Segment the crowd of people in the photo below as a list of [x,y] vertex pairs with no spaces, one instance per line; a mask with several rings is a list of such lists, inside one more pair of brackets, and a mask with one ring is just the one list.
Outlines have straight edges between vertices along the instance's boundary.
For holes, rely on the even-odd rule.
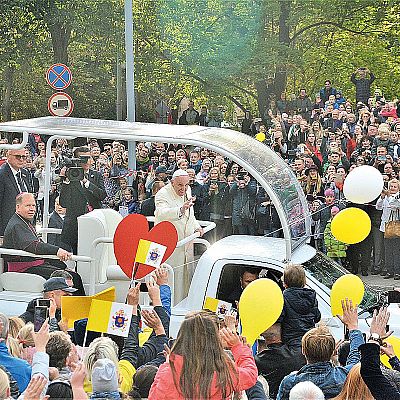
[[[64,138],[55,141],[51,154],[50,171],[45,171],[47,136],[31,133],[26,149],[3,151],[0,170],[0,236],[4,236],[4,246],[42,254],[57,254],[58,262],[24,258],[7,262],[9,271],[37,273],[46,277],[42,298],[50,301],[49,318],[36,333],[33,322],[37,300],[32,300],[23,316],[8,318],[0,313],[0,398],[36,399],[44,397],[70,399],[181,399],[378,399],[400,398],[400,363],[391,346],[382,342],[390,333],[387,329],[389,315],[386,309],[375,311],[367,338],[359,331],[357,306],[344,299],[342,320],[347,333],[344,343],[337,343],[327,328],[323,326],[314,291],[307,289],[304,268],[297,265],[287,265],[283,277],[284,308],[279,320],[259,337],[256,350],[247,345],[234,316],[228,315],[222,319],[206,309],[187,314],[175,341],[169,337],[169,321],[171,310],[171,292],[166,271],[158,268],[146,286],[153,308],[142,310],[139,304],[140,285],[132,287],[126,295],[127,303],[133,306],[128,338],[89,334],[84,340],[86,321],[77,321],[72,333],[61,318],[61,296],[85,293],[79,275],[67,270],[62,262],[77,253],[77,217],[97,208],[112,208],[124,216],[135,213],[159,217],[162,213],[161,203],[175,202],[174,216],[184,224],[191,219],[194,230],[203,233],[198,220],[215,222],[217,228],[207,237],[211,242],[232,234],[282,236],[280,221],[274,205],[266,192],[249,173],[232,161],[211,150],[178,144],[138,142],[136,146],[136,169],[129,168],[127,146],[125,142],[90,139],[75,143],[74,150]],[[350,77],[356,88],[356,103],[351,103],[327,80],[313,103],[303,88],[297,99],[273,99],[262,118],[253,120],[248,112],[242,123],[242,133],[255,136],[262,132],[263,143],[283,158],[293,170],[308,202],[312,220],[311,244],[353,272],[381,274],[386,278],[400,279],[400,238],[384,237],[386,221],[400,220],[398,161],[399,157],[400,111],[396,101],[388,101],[378,89],[371,97],[372,72],[362,67]],[[373,203],[362,205],[349,204],[343,193],[344,180],[350,171],[360,165],[371,165],[381,172],[385,183],[384,191]],[[371,233],[363,242],[349,246],[336,240],[331,230],[332,217],[348,206],[362,207],[369,215],[372,223]],[[46,244],[37,235],[34,222],[43,220],[46,172],[50,174],[50,227],[62,229],[62,235],[49,235]],[[216,126],[220,116],[209,118],[205,106],[197,113],[192,101],[179,119],[179,123]],[[381,367],[379,357],[381,351],[387,355],[394,371]],[[258,273],[247,271],[247,284],[258,277]],[[144,339],[143,322],[152,333]],[[188,184],[191,197],[186,197]],[[241,281],[240,293],[246,285]]]
[[[287,102],[283,94],[279,100],[270,99],[270,107],[262,118],[253,120],[247,111],[242,122],[242,132],[254,136],[264,132],[264,143],[285,160],[292,169],[305,193],[312,216],[312,231],[311,244],[354,273],[380,274],[387,278],[400,279],[399,238],[384,238],[385,223],[390,219],[399,219],[399,173],[398,168],[400,123],[398,115],[400,110],[396,100],[386,100],[378,88],[372,96],[370,87],[375,77],[368,69],[360,68],[350,77],[356,88],[356,103],[351,103],[328,79],[313,103],[303,88],[297,98]],[[154,196],[170,179],[177,169],[185,170],[189,173],[194,212],[197,220],[216,222],[216,230],[207,237],[212,242],[230,234],[268,235],[278,237],[283,234],[277,212],[264,189],[242,168],[230,160],[209,149],[166,143],[136,143],[136,170],[129,169],[127,144],[119,141],[110,142],[90,139],[73,152],[67,141],[60,139],[55,142],[51,157],[51,173],[50,210],[56,208],[51,227],[63,228],[62,242],[75,252],[77,247],[76,218],[92,208],[104,207],[115,209],[125,216],[130,213],[141,213],[147,216],[155,214]],[[26,157],[14,161],[14,170],[21,166],[23,186],[37,197],[39,221],[43,212],[46,137],[36,134],[30,136]],[[371,165],[380,171],[385,182],[385,189],[380,199],[362,206],[350,204],[343,195],[343,183],[350,171],[360,165]],[[371,233],[363,242],[350,246],[337,240],[331,233],[331,220],[339,211],[348,206],[362,207],[370,216],[372,224]],[[86,170],[91,173],[85,185],[91,184],[86,193],[68,194],[65,178],[73,157],[83,157]],[[207,108],[201,107],[200,113],[194,109],[194,103],[190,101],[189,106],[178,120],[180,124],[193,124],[208,125]],[[3,232],[14,209],[11,201],[1,201],[2,215],[0,222],[0,236]],[[5,192],[11,193],[4,182]]]
[[[356,88],[356,102],[351,102],[344,97],[344,93],[332,86],[331,80],[326,80],[324,86],[315,97],[315,102],[310,99],[305,89],[301,89],[298,97],[287,102],[284,94],[276,102],[273,98],[263,118],[252,120],[248,113],[242,125],[242,132],[251,135],[264,134],[264,143],[286,160],[293,170],[306,196],[312,218],[312,235],[311,244],[344,266],[353,273],[371,274],[380,274],[388,279],[400,279],[399,245],[398,238],[385,238],[385,224],[392,220],[399,220],[399,161],[400,106],[397,99],[391,100],[385,98],[378,88],[371,94],[371,85],[375,78],[367,68],[360,68],[350,77]],[[355,167],[369,165],[377,169],[382,174],[385,185],[381,196],[369,204],[362,205],[352,204],[344,197],[343,188],[346,177]],[[368,237],[360,243],[350,246],[337,240],[332,234],[330,222],[335,215],[346,207],[359,207],[365,210],[371,219],[372,229]],[[273,211],[268,222],[273,227],[272,232],[276,233],[280,223]]]
[[[126,301],[132,308],[132,317],[127,338],[92,332],[84,336],[87,320],[76,320],[73,330],[68,330],[68,324],[61,317],[62,297],[76,294],[71,275],[65,270],[57,270],[44,284],[42,298],[32,300],[32,304],[49,300],[49,317],[38,323],[30,303],[26,312],[18,317],[7,317],[0,312],[0,398],[33,400],[44,399],[151,399],[171,399],[303,400],[344,399],[383,400],[400,399],[400,362],[390,344],[382,342],[391,334],[387,330],[390,315],[385,308],[375,311],[366,338],[358,328],[358,307],[347,299],[342,300],[343,314],[340,318],[347,333],[344,340],[335,340],[327,327],[319,323],[320,315],[315,292],[307,287],[304,267],[289,263],[284,270],[284,305],[280,319],[258,337],[256,348],[247,343],[246,338],[241,336],[237,315],[231,313],[221,316],[209,310],[192,311],[185,316],[176,338],[170,338],[171,290],[169,286],[167,268],[160,266],[145,285],[152,306],[140,306],[141,283],[132,286],[126,294]],[[393,370],[380,365],[379,356],[381,352],[388,356]],[[247,276],[247,284],[259,277],[252,271],[254,277]]]

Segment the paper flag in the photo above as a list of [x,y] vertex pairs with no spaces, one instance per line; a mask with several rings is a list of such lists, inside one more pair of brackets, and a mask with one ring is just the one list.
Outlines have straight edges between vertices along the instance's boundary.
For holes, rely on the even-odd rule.
[[224,318],[227,313],[231,310],[232,306],[232,304],[224,301],[209,297],[206,297],[204,304],[203,309],[207,309],[216,313],[219,318]]
[[167,249],[167,247],[163,245],[157,243],[142,239],[140,238],[137,251],[135,261],[136,262],[150,266],[156,268],[160,266],[165,253]]
[[79,319],[88,318],[91,305],[93,299],[109,301],[115,301],[116,296],[115,291],[115,287],[110,287],[92,296],[61,296],[61,309],[62,319],[68,320],[68,328],[74,328],[74,322]]
[[92,331],[106,333],[124,337],[128,336],[132,315],[133,306],[121,303],[111,302],[93,299],[91,304],[87,326],[87,331]]

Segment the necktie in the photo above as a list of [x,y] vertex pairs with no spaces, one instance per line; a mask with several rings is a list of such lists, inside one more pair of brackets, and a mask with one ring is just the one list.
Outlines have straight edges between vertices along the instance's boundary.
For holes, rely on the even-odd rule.
[[17,179],[17,181],[19,185],[21,192],[27,192],[27,189],[25,184],[23,180],[22,179],[21,171],[18,171],[16,175]]

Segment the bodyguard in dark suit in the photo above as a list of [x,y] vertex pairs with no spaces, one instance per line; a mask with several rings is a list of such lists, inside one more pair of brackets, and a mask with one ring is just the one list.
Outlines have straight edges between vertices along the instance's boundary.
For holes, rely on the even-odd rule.
[[[84,173],[84,178],[79,181],[70,181],[66,177],[61,185],[60,194],[60,203],[61,207],[66,208],[66,213],[64,221],[63,230],[61,236],[61,242],[70,245],[74,254],[77,254],[78,234],[78,225],[77,218],[94,209],[102,207],[101,201],[106,197],[106,192],[104,186],[103,177],[101,173],[90,169],[94,161],[91,156],[89,148],[85,147],[79,147],[74,150],[74,158],[81,158],[81,163]],[[64,167],[59,176],[65,176],[65,168]]]
[[0,236],[3,236],[8,222],[15,212],[16,203],[15,200],[18,194],[22,192],[32,192],[32,188],[30,182],[27,171],[23,168],[26,162],[26,149],[21,149],[19,150],[9,150],[7,154],[7,162],[0,167]]
[[[59,196],[55,200],[55,209],[50,215],[49,219],[48,228],[62,229],[64,224],[64,219],[66,210],[60,206],[59,201]],[[66,246],[61,243],[61,235],[57,234],[50,234],[50,232],[47,236],[47,243],[51,244],[56,246],[65,248]]]

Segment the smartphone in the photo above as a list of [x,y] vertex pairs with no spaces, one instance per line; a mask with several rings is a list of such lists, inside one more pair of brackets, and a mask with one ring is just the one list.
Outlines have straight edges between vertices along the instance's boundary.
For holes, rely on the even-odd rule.
[[37,299],[36,304],[36,306],[41,307],[45,307],[49,308],[51,303],[50,299]]
[[380,161],[386,161],[387,160],[386,156],[377,156],[377,160]]
[[43,324],[49,316],[49,311],[48,307],[36,306],[34,312],[34,332],[38,332]]

